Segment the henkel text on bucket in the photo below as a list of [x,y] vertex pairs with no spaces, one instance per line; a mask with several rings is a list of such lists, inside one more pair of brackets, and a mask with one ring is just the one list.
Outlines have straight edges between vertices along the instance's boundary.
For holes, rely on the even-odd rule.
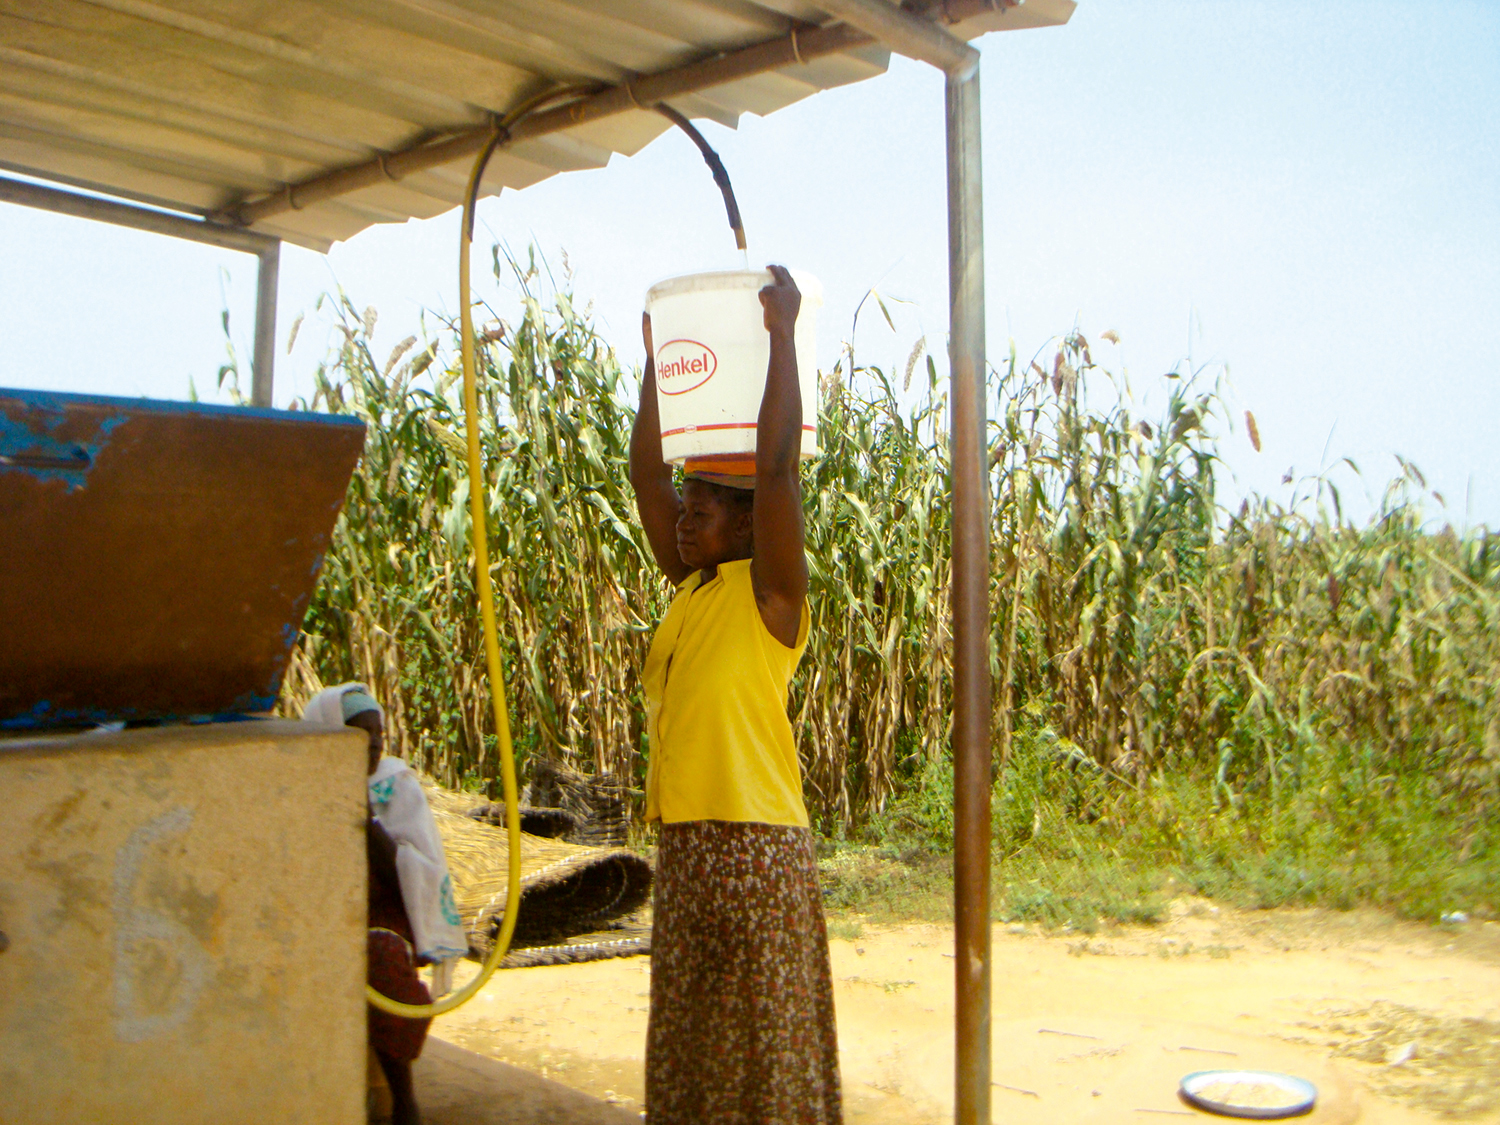
[[[688,275],[663,281],[650,288],[645,302],[652,324],[663,455],[667,461],[680,463],[691,457],[752,460],[756,447],[756,427],[769,364],[769,340],[758,295],[761,288],[771,283],[770,272],[743,270]],[[803,408],[802,457],[818,456],[817,417],[816,316],[823,302],[821,285],[812,276],[792,271],[803,298],[794,335]]]

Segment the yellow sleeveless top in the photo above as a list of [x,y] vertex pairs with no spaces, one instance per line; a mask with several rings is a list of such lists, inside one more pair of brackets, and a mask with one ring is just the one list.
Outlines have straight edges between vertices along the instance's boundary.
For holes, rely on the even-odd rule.
[[685,579],[655,634],[644,670],[648,731],[647,820],[668,822],[714,820],[808,826],[799,766],[786,709],[788,682],[806,646],[810,614],[804,602],[796,647],[787,648],[767,631],[754,598],[748,559],[721,564],[712,580],[704,583],[702,570]]

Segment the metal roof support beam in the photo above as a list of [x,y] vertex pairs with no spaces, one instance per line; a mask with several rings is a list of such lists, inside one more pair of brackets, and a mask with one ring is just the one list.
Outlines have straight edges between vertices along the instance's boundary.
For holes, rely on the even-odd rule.
[[[804,61],[871,45],[873,37],[849,25],[837,25],[825,28],[800,28],[787,36],[640,78],[522,118],[508,132],[506,144],[552,134],[632,110],[649,109],[664,101],[770,71],[796,66]],[[288,186],[280,192],[226,208],[220,218],[249,226],[270,217],[465,158],[478,152],[492,137],[492,126],[466,131],[448,139],[397,152]]]
[[953,732],[955,858],[955,1120],[958,1125],[989,1125],[991,1118],[991,1034],[990,831],[992,686],[989,671],[989,484],[987,468],[986,369],[979,52],[929,20],[881,0],[818,0],[820,6],[872,35],[896,52],[934,65],[946,73],[947,196],[949,239],[952,515],[952,610],[954,697]]
[[251,400],[253,406],[270,407],[272,399],[277,288],[281,240],[272,236],[221,223],[85,195],[0,176],[0,201],[43,209],[70,216],[104,222],[256,255],[258,259],[257,294]]
[[29,182],[0,177],[0,201],[17,204],[199,242],[237,251],[259,255],[279,246],[280,240],[272,236],[235,226],[111,200],[98,198]]
[[952,77],[963,79],[977,71],[980,56],[976,49],[929,19],[908,12],[886,0],[818,0],[818,6],[871,36],[899,54],[930,64]]

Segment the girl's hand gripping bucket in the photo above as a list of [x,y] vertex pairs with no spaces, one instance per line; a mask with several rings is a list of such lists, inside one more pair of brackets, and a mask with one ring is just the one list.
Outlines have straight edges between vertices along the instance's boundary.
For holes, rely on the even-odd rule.
[[[756,427],[767,376],[770,343],[758,295],[761,288],[773,282],[769,272],[745,270],[695,274],[664,280],[648,290],[645,307],[651,319],[663,456],[666,461],[681,464],[689,458],[753,461],[756,448]],[[791,271],[802,297],[794,338],[803,410],[802,458],[818,456],[817,415],[816,315],[823,302],[822,287],[814,277]]]

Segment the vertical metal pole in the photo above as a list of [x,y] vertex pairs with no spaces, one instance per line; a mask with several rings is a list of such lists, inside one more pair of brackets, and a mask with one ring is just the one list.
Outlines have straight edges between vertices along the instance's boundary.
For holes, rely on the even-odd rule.
[[272,407],[280,244],[280,240],[258,253],[258,276],[251,400],[253,406],[267,408]]
[[956,1094],[954,1115],[958,1125],[990,1125],[991,1066],[989,870],[990,866],[991,686],[989,671],[989,504],[986,465],[986,370],[979,70],[976,65],[968,75],[948,73],[946,87],[950,302],[952,517],[952,599],[954,662],[953,754],[955,777]]

